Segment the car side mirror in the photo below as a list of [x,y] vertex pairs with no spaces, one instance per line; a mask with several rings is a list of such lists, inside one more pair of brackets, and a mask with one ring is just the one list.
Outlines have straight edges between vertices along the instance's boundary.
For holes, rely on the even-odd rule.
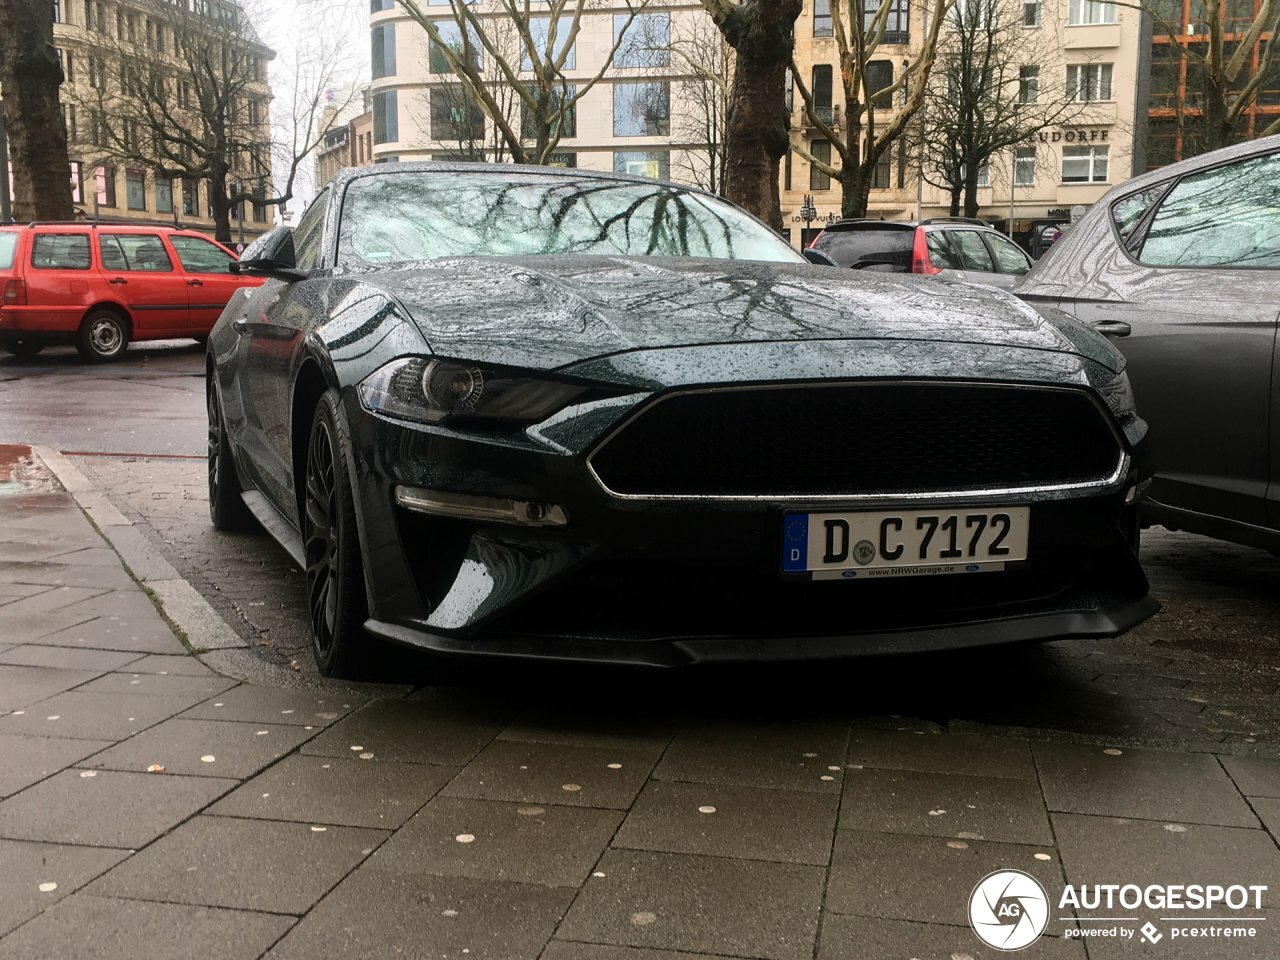
[[229,266],[231,273],[270,277],[287,281],[306,279],[308,272],[297,268],[292,227],[283,225],[273,229],[260,237],[247,248],[239,261],[232,262]]
[[810,247],[802,251],[804,257],[811,263],[823,266],[834,267],[839,266],[830,256]]

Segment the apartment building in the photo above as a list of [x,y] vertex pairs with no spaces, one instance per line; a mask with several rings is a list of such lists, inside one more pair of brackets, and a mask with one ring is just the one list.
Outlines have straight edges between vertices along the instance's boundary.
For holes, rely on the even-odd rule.
[[[68,135],[74,204],[78,215],[112,221],[170,223],[212,232],[213,222],[207,182],[173,175],[174,166],[145,146],[156,139],[137,119],[144,97],[157,107],[155,95],[121,64],[134,57],[152,67],[157,62],[169,67],[167,110],[195,111],[197,96],[181,51],[182,40],[205,19],[211,24],[244,23],[241,8],[228,0],[53,0],[54,40],[66,79],[61,96]],[[236,86],[243,86],[243,95],[235,105],[233,135],[238,141],[229,148],[232,167],[228,189],[242,188],[264,198],[271,194],[268,62],[274,55],[246,25],[235,30],[241,58]],[[233,206],[230,218],[238,239],[248,240],[270,228],[270,208],[250,202]],[[148,157],[148,162],[119,160],[123,145],[131,153]]]
[[373,164],[371,94],[369,85],[365,84],[353,89],[329,92],[329,101],[321,115],[321,127],[328,130],[316,151],[314,169],[314,182],[317,189],[342,169]]
[[[1031,218],[1068,217],[1073,206],[1092,204],[1113,184],[1145,169],[1145,160],[1134,141],[1145,120],[1146,102],[1139,67],[1143,16],[1136,6],[1107,0],[1001,0],[998,10],[1027,35],[1028,62],[1019,71],[1019,95],[1027,104],[1048,95],[1073,101],[1061,114],[1068,119],[1044,129],[1027,142],[996,157],[980,175],[979,216],[992,220],[1012,218],[1020,231]],[[949,195],[918,177],[917,161],[908,155],[904,140],[882,157],[870,195],[868,215],[892,220],[947,215]],[[828,0],[807,0],[797,26],[796,61],[826,118],[842,131],[838,54],[831,24]],[[783,221],[798,245],[841,214],[841,188],[793,150],[782,170]],[[876,88],[889,85],[919,54],[928,19],[928,0],[894,0],[880,56],[871,65]],[[811,155],[830,157],[831,145],[817,138],[798,95],[793,98],[793,143],[801,143]],[[881,0],[865,0],[865,16],[873,17]],[[893,116],[892,104],[876,114],[883,123]],[[811,198],[812,209],[804,210],[805,197]]]
[[[698,1],[670,2],[651,2],[627,29],[621,50],[601,80],[585,93],[567,123],[552,162],[558,165],[645,175],[705,184],[713,153],[690,105],[701,97],[688,88],[696,83],[682,52],[691,43],[712,43],[713,27]],[[491,123],[469,104],[441,52],[431,50],[425,31],[392,0],[371,0],[373,82],[371,100],[374,161],[444,159],[506,159],[506,152]],[[627,6],[605,2],[583,14],[579,36],[567,56],[564,74],[572,89],[598,75],[627,19]],[[448,43],[461,39],[445,0],[423,0],[423,9],[440,6],[439,27]],[[476,6],[483,20],[494,21],[494,35],[502,34],[504,13],[486,10],[483,0]],[[495,64],[480,63],[496,87],[505,83]],[[567,16],[557,31],[556,51],[560,52],[570,22]],[[509,96],[511,122],[519,126],[521,111],[517,100]],[[510,62],[522,59],[518,41],[510,45]],[[545,38],[546,17],[533,25]],[[532,77],[527,62],[521,72]]]

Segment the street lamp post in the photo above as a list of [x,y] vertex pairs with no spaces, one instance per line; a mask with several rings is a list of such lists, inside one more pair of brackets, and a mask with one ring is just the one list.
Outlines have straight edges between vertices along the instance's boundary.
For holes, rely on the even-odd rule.
[[[818,216],[811,194],[805,194],[803,204],[799,212],[801,218],[805,225],[805,233],[808,234],[811,228],[811,224]],[[802,246],[805,245],[802,237]]]
[[6,223],[11,220],[9,163],[8,156],[7,137],[2,109],[0,109],[0,223]]

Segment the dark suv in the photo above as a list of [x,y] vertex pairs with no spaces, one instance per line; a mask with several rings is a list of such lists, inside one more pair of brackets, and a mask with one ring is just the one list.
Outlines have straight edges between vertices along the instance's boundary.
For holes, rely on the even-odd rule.
[[824,229],[809,247],[834,261],[837,266],[886,272],[914,273],[970,280],[1009,289],[1030,269],[1031,262],[1024,250],[1006,236],[979,221],[957,218],[937,218],[918,222],[854,219],[838,221]]

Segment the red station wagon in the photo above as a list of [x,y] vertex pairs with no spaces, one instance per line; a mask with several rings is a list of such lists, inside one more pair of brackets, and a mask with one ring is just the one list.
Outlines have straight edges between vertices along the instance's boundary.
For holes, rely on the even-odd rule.
[[35,224],[0,228],[0,348],[18,356],[33,356],[50,343],[73,342],[84,357],[101,362],[121,357],[130,341],[190,337],[203,341],[236,288],[261,285],[263,279],[229,273],[228,265],[237,258],[231,251],[196,232],[168,227],[89,223]]

